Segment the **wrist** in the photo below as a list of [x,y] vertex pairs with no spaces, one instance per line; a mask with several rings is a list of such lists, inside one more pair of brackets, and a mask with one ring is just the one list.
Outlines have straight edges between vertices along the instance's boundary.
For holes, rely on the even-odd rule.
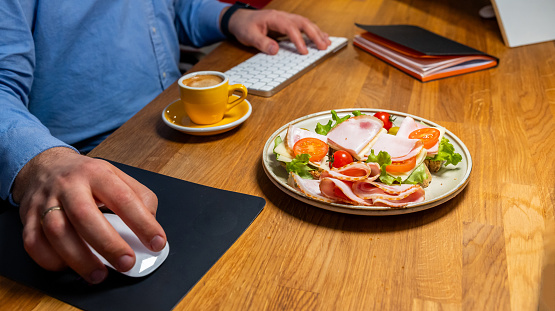
[[229,24],[231,17],[236,11],[242,9],[255,10],[257,9],[253,7],[248,4],[240,2],[236,2],[236,3],[229,7],[227,7],[223,13],[222,17],[220,21],[220,28],[222,32],[226,37],[230,38],[234,38],[234,35],[230,32],[229,28]]
[[34,157],[24,165],[15,178],[12,186],[11,197],[13,203],[19,203],[25,191],[32,179],[36,178],[37,173],[41,167],[47,167],[51,164],[53,160],[68,155],[78,155],[79,153],[75,150],[69,147],[55,147],[47,149]]

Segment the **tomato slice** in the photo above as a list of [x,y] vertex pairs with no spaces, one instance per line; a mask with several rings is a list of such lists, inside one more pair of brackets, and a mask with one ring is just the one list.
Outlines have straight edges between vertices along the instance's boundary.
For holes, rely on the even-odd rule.
[[394,162],[392,162],[392,164],[386,166],[386,171],[390,173],[402,173],[407,172],[414,168],[416,165],[416,156],[404,161]]
[[303,138],[296,142],[293,147],[293,151],[296,156],[302,154],[310,154],[310,161],[315,162],[322,160],[326,156],[328,152],[328,145],[324,142],[316,138]]
[[424,148],[429,149],[431,148],[438,142],[440,134],[440,131],[434,128],[423,128],[414,131],[409,134],[409,138],[412,139],[420,139],[424,145]]

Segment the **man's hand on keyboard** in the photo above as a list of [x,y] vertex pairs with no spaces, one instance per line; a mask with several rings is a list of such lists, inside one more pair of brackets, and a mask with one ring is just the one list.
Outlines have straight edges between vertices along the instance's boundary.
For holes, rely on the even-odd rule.
[[308,53],[305,41],[302,36],[302,32],[315,44],[318,49],[323,50],[327,48],[331,43],[326,32],[321,31],[319,27],[308,19],[302,16],[281,11],[271,10],[248,10],[242,9],[235,12],[231,17],[229,23],[229,31],[236,37],[238,41],[245,45],[254,47],[267,54],[274,55],[279,51],[279,44],[268,36],[268,32],[276,32],[288,36],[290,40],[294,43],[298,51],[303,55]]

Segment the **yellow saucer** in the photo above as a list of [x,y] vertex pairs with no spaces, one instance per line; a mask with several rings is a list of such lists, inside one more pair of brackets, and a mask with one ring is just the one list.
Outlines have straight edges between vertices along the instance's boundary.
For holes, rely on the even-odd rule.
[[162,113],[162,119],[170,127],[182,132],[193,135],[203,136],[219,134],[230,130],[236,127],[249,118],[252,112],[252,106],[248,100],[244,100],[225,114],[223,119],[217,123],[209,125],[199,125],[192,122],[186,114],[180,98],[166,107]]

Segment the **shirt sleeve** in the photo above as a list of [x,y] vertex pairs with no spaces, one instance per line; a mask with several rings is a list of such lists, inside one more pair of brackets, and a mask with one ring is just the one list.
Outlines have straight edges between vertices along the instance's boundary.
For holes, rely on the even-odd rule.
[[177,2],[175,7],[176,13],[176,26],[180,42],[184,44],[199,47],[208,45],[226,39],[220,28],[220,15],[222,10],[226,7],[230,6],[229,4],[220,2],[215,0],[183,0]]
[[33,8],[22,7],[19,1],[7,0],[0,7],[0,30],[1,34],[0,39],[0,197],[4,200],[10,197],[11,188],[15,178],[23,166],[36,155],[48,149],[60,146],[71,147],[52,136],[47,128],[34,116],[28,110],[29,94],[33,79],[33,73],[35,65],[34,45],[31,32]]

